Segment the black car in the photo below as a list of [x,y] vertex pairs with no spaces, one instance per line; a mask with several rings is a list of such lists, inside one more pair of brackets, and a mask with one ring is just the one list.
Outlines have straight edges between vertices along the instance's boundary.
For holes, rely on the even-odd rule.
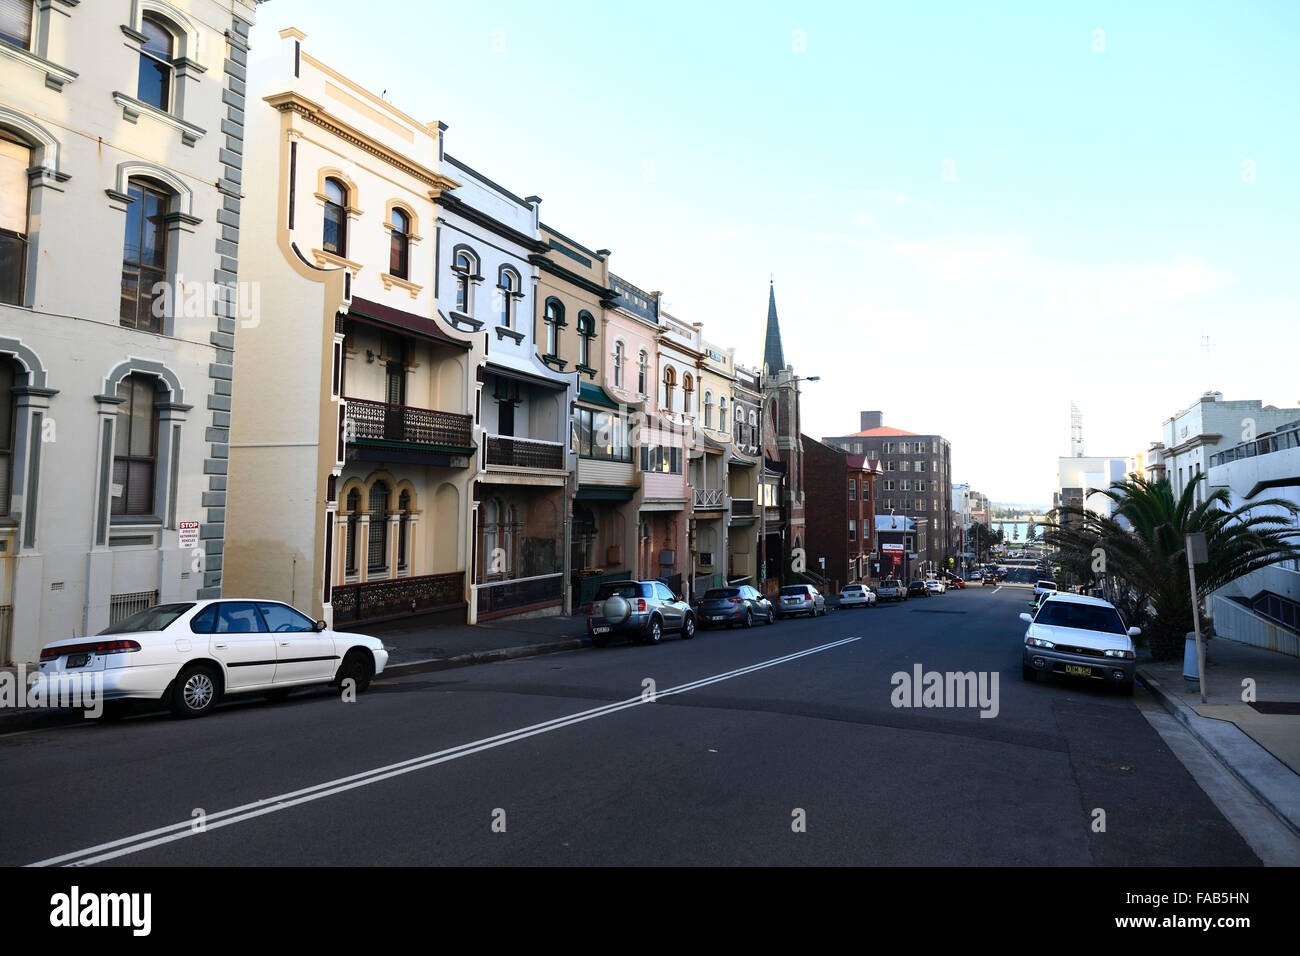
[[775,621],[775,611],[770,601],[754,588],[749,586],[716,587],[707,590],[699,601],[696,610],[700,627],[705,628],[716,626],[733,626],[739,624],[749,628],[756,622],[771,624]]
[[917,579],[909,582],[907,588],[908,597],[930,597],[931,593],[922,580]]

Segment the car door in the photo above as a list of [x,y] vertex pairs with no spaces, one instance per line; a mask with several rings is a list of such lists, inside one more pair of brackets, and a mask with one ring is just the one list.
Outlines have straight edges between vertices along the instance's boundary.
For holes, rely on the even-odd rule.
[[257,607],[275,642],[276,654],[276,666],[274,677],[275,683],[288,683],[332,680],[339,664],[333,633],[328,630],[317,632],[313,621],[293,608],[278,602],[257,602]]
[[664,630],[676,630],[682,626],[684,614],[671,590],[664,583],[655,582],[655,594],[661,605],[661,614],[663,621]]
[[266,629],[261,616],[253,602],[241,601],[223,601],[216,605],[215,615],[200,622],[200,616],[196,616],[194,626],[202,628],[211,627],[208,652],[226,668],[226,689],[233,691],[273,683],[276,666],[276,654],[274,638]]
[[772,610],[770,602],[759,592],[755,588],[746,586],[744,589],[755,612],[756,617],[760,617],[765,620],[771,616]]

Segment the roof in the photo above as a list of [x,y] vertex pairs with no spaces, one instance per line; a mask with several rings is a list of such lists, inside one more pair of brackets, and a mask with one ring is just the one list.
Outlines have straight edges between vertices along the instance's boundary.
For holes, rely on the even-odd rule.
[[845,436],[837,436],[850,438],[863,437],[885,437],[908,436],[915,436],[920,434],[900,429],[886,426],[882,426],[876,428],[858,432]]
[[774,287],[770,282],[766,333],[763,362],[768,374],[774,374],[785,368],[785,363],[774,296]]
[[1073,594],[1065,592],[1051,592],[1047,597],[1047,601],[1082,604],[1112,608],[1113,610],[1114,605],[1107,601],[1089,596]]

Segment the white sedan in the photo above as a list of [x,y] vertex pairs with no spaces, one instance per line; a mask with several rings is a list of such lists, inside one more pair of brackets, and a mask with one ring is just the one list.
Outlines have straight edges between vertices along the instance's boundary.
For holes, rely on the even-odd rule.
[[36,681],[45,681],[50,688],[94,681],[97,696],[106,701],[133,699],[167,700],[177,716],[197,717],[209,714],[226,694],[261,693],[273,698],[285,697],[293,687],[317,684],[346,685],[362,693],[387,664],[388,653],[377,638],[334,631],[281,602],[251,599],[219,599],[158,605],[124,619],[94,637],[57,641],[42,648]]
[[931,578],[924,581],[925,587],[933,594],[945,594],[947,589],[944,582],[940,580]]
[[1135,647],[1132,639],[1142,634],[1139,627],[1126,627],[1115,606],[1101,599],[1058,593],[1046,594],[1035,613],[1020,613],[1020,620],[1028,625],[1024,638],[1022,662],[1022,678],[1028,682],[1054,675],[1086,678],[1116,687],[1128,694],[1133,693],[1135,669]]
[[870,588],[860,584],[849,584],[842,589],[839,595],[839,604],[840,608],[859,607],[875,607],[877,603],[877,595]]

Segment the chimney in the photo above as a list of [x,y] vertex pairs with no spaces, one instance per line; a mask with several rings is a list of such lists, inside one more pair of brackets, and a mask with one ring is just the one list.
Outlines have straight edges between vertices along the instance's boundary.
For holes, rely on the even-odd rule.
[[860,432],[882,427],[882,411],[860,411]]

